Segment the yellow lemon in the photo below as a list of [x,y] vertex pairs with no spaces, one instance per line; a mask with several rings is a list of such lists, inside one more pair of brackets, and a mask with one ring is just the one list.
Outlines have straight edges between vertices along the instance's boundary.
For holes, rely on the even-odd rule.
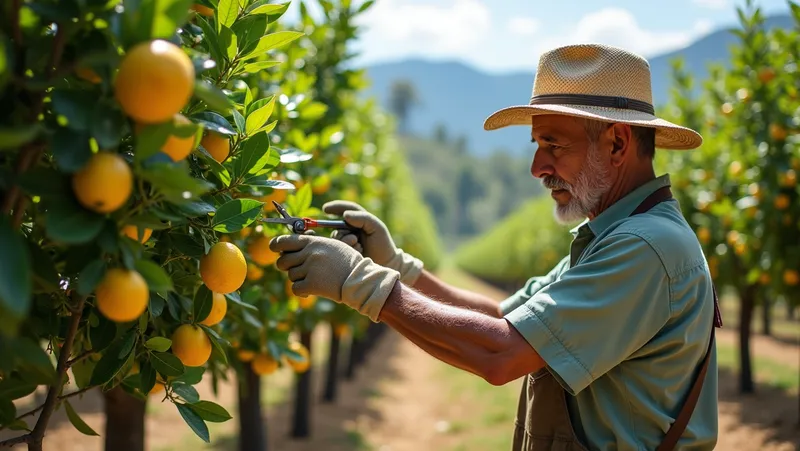
[[[130,238],[134,240],[138,240],[139,236],[139,232],[138,227],[134,225],[129,224],[122,227],[122,233]],[[151,236],[153,230],[145,227],[142,233],[141,243],[147,242]]]
[[298,342],[291,342],[289,345],[289,350],[299,353],[301,357],[299,360],[292,356],[286,355],[286,360],[288,365],[293,368],[294,371],[298,373],[303,373],[307,371],[310,365],[309,352],[307,348],[302,344]]
[[200,258],[200,275],[205,285],[213,292],[225,294],[233,292],[239,289],[245,280],[247,272],[247,265],[243,253],[233,243],[219,242],[212,246],[208,253]]
[[248,253],[253,261],[259,265],[264,266],[272,264],[280,257],[279,253],[273,251],[269,248],[270,238],[262,235],[251,241],[247,248]]
[[128,201],[133,189],[133,174],[127,162],[118,154],[107,152],[98,152],[90,157],[86,164],[72,176],[72,187],[77,199],[84,207],[99,213],[110,213],[122,207]]
[[183,324],[176,329],[172,336],[172,353],[179,358],[185,366],[194,367],[201,366],[207,362],[211,354],[211,344],[210,340],[203,330],[198,326],[187,324]]
[[138,44],[131,48],[122,60],[115,81],[115,96],[125,113],[137,122],[149,124],[165,122],[170,119],[184,107],[193,93],[195,80],[195,71],[191,60],[181,48],[165,40],[157,39]]
[[95,290],[97,308],[109,320],[117,322],[127,322],[135,320],[146,310],[149,300],[149,291],[146,281],[138,272],[121,268],[110,268],[105,273]]
[[221,163],[227,158],[230,152],[230,144],[229,139],[227,136],[214,132],[209,132],[201,139],[201,144],[215,160]]
[[227,301],[224,295],[216,292],[212,294],[213,303],[211,311],[207,317],[199,323],[208,326],[212,326],[218,324],[225,317],[227,310]]
[[248,263],[247,280],[254,281],[260,280],[264,274],[264,270],[252,263]]
[[240,349],[237,353],[237,357],[243,362],[249,362],[253,360],[256,354],[254,351],[245,349]]
[[266,375],[274,373],[279,367],[279,362],[273,358],[268,354],[258,354],[252,361],[251,366],[253,371],[258,375]]

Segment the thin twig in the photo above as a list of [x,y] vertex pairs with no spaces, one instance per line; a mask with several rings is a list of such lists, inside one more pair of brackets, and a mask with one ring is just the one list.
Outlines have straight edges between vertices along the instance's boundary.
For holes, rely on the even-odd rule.
[[[58,397],[59,402],[72,397],[85,393],[85,392],[97,387],[98,386],[89,386],[81,389],[77,391],[64,395]],[[38,412],[44,408],[44,404],[43,404],[35,408],[16,417],[14,421],[20,420],[26,417],[33,415]],[[0,432],[7,427],[8,426],[0,427]]]
[[67,366],[68,368],[90,356],[96,351],[93,350],[87,350],[67,362]]
[[81,317],[82,310],[86,297],[75,294],[73,298],[77,300],[77,313],[73,313],[70,322],[61,351],[56,369],[58,380],[50,386],[47,396],[42,408],[42,413],[39,417],[33,431],[31,432],[32,440],[29,446],[29,451],[41,451],[44,435],[50,419],[60,397],[59,394],[63,388],[64,378],[68,369],[67,362],[70,355]]
[[0,442],[0,448],[6,448],[4,447],[10,448],[18,444],[29,443],[31,439],[31,434],[25,434],[20,436]]

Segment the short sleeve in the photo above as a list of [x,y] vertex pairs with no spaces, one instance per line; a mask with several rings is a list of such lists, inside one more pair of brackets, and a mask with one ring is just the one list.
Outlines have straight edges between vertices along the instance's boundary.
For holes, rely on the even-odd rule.
[[542,358],[568,392],[575,395],[647,343],[670,318],[669,278],[657,253],[644,239],[633,234],[619,233],[605,238],[577,265],[564,272],[560,279],[549,284],[537,292],[518,308],[509,312],[505,317],[520,333]]
[[563,270],[569,263],[569,255],[558,263],[547,275],[534,277],[530,278],[522,288],[500,303],[500,308],[504,316],[524,303],[544,287],[555,281]]

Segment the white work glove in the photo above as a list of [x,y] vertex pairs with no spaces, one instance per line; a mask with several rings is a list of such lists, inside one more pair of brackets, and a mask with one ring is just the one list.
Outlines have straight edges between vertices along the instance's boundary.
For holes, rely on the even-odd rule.
[[295,295],[303,297],[314,295],[323,297],[347,305],[376,322],[384,305],[400,276],[397,271],[377,264],[370,259],[363,256],[351,247],[340,241],[324,237],[308,235],[283,235],[270,240],[270,250],[282,253],[276,262],[277,269],[287,272],[289,279],[293,282],[292,290]]
[[340,216],[348,224],[361,230],[359,234],[354,234],[349,230],[336,230],[331,236],[354,248],[378,264],[395,270],[400,273],[402,282],[412,287],[421,274],[424,266],[422,261],[409,254],[404,252],[396,246],[386,225],[378,218],[356,203],[342,200],[336,200],[325,203],[322,208],[325,213]]

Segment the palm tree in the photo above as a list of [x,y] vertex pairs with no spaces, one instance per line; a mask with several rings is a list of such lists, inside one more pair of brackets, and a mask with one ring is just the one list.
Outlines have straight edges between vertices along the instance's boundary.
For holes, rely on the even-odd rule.
[[404,79],[398,79],[393,82],[390,91],[390,97],[389,101],[391,110],[397,118],[399,122],[399,131],[405,135],[408,131],[408,124],[409,114],[412,107],[421,103],[416,89],[410,80]]

